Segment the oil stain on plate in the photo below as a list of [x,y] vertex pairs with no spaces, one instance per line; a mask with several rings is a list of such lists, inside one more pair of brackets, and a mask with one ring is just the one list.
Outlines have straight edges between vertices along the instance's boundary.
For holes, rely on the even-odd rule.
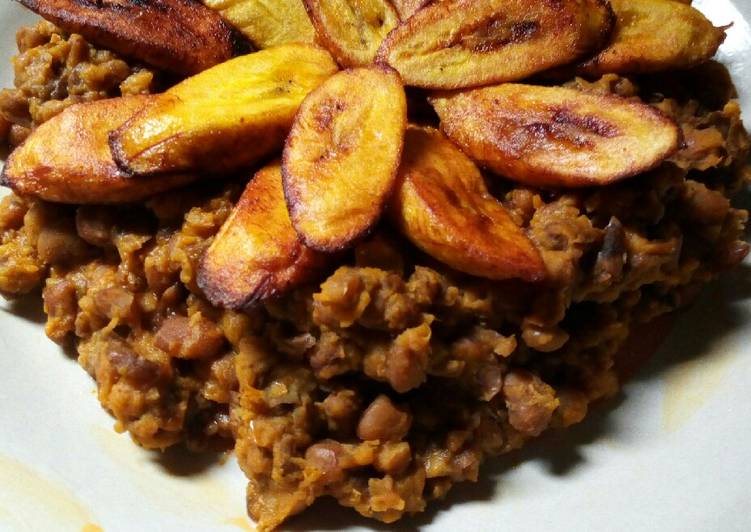
[[17,461],[0,455],[0,515],[0,529],[6,524],[10,530],[80,530],[92,521],[90,513],[85,506],[63,487],[45,477],[28,466]]
[[[121,481],[130,484],[146,497],[155,510],[176,515],[185,515],[186,508],[199,508],[202,518],[209,520],[215,519],[219,521],[225,520],[227,515],[238,515],[246,509],[241,487],[235,488],[234,483],[225,483],[224,479],[217,475],[215,468],[223,468],[220,464],[207,465],[204,471],[181,472],[169,471],[155,461],[156,453],[136,448],[127,436],[119,434],[110,429],[94,425],[91,432],[99,447],[116,464],[122,475]],[[238,468],[237,473],[241,481],[240,486],[244,486],[245,482]],[[195,460],[195,457],[186,452],[185,460]],[[226,465],[231,468],[237,466],[233,464]]]
[[245,516],[240,516],[233,518],[227,519],[225,522],[226,524],[231,525],[247,532],[254,532],[255,528],[251,524],[249,518]]
[[722,387],[724,380],[728,376],[735,357],[732,352],[728,350],[687,361],[670,368],[665,375],[665,383],[663,405],[663,426],[669,432],[675,432],[681,429]]

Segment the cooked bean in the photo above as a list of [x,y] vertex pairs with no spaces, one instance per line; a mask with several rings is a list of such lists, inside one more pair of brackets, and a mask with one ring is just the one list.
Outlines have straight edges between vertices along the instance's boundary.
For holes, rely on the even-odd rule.
[[57,223],[45,225],[41,230],[38,236],[37,243],[37,251],[41,260],[46,263],[65,264],[67,265],[74,264],[83,260],[90,256],[90,249],[86,243],[79,237],[75,230],[72,220],[64,219]]
[[543,381],[536,375],[523,370],[513,370],[505,376],[503,389],[509,414],[509,421],[512,426],[523,434],[531,436],[537,436],[548,427],[553,413],[559,405],[559,401],[555,395],[555,390]]
[[420,326],[405,330],[395,340],[385,359],[385,375],[392,387],[398,392],[402,393],[418,387],[425,381],[430,347],[431,329],[427,323]]
[[56,342],[61,343],[67,338],[68,334],[75,330],[75,320],[78,308],[75,285],[69,279],[65,279],[55,282],[48,281],[43,291],[44,309],[48,316],[48,318],[45,330],[49,338]]
[[103,247],[111,245],[111,232],[114,221],[117,214],[112,208],[97,206],[82,206],[77,209],[76,216],[76,228],[80,237],[88,243],[99,247]]
[[321,472],[325,483],[330,483],[335,482],[344,478],[344,471],[340,464],[340,460],[345,451],[341,444],[332,440],[325,440],[311,446],[306,450],[305,457],[308,462]]
[[123,341],[119,339],[111,339],[107,346],[107,358],[120,375],[128,379],[134,386],[142,388],[148,388],[158,383],[159,381],[168,376],[167,373],[161,365],[140,356]]
[[214,357],[220,352],[226,342],[221,330],[212,322],[204,318],[199,313],[190,318],[183,316],[175,315],[164,321],[155,336],[155,345],[173,357],[189,359]]
[[134,294],[126,289],[117,287],[109,287],[97,291],[94,295],[94,303],[98,313],[110,319],[117,318],[123,321],[127,321],[133,318],[134,304]]
[[379,395],[365,410],[357,426],[357,436],[363,440],[398,441],[404,438],[409,431],[412,421],[412,416],[407,412],[395,406],[387,396]]

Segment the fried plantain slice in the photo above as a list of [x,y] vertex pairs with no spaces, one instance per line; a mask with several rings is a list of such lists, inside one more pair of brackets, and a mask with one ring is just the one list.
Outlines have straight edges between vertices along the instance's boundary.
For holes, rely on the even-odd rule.
[[402,148],[406,121],[406,96],[398,74],[388,67],[371,67],[340,72],[328,80],[306,98],[301,107],[286,143],[283,158],[283,179],[285,194],[293,225],[306,245],[321,251],[334,251],[343,249],[366,234],[381,216],[385,204],[392,193]]
[[497,86],[435,95],[429,99],[441,119],[441,129],[473,159],[494,172],[526,185],[548,187],[577,187],[607,184],[654,168],[678,149],[681,135],[678,126],[670,119],[651,106],[616,96],[585,93],[571,88],[534,86],[519,84],[505,84]]
[[222,17],[236,27],[259,49],[295,42],[314,43],[315,31],[306,13],[302,0],[202,0],[206,6],[220,13]]
[[188,170],[216,173],[233,171],[251,165],[281,149],[300,103],[308,93],[337,71],[337,66],[325,50],[309,44],[288,44],[237,58],[212,68],[173,87],[161,96],[159,102],[135,116],[111,135],[111,145],[116,162],[125,170],[134,174],[150,174]]
[[167,71],[182,75],[192,75],[229,59],[235,54],[247,51],[247,44],[239,33],[212,11],[192,0],[155,0],[151,1],[135,0],[18,0],[25,6],[68,32],[81,34],[92,43]]
[[197,283],[212,304],[233,309],[245,308],[271,297],[280,295],[304,282],[309,281],[328,258],[308,248],[300,241],[290,221],[283,192],[280,162],[275,162],[260,170],[248,184],[238,203],[218,233],[203,257],[199,268]]
[[70,107],[40,126],[11,154],[4,167],[0,181],[22,195],[34,196],[52,202],[81,204],[90,203],[119,203],[137,201],[158,193],[184,185],[196,179],[196,175],[184,174],[166,174],[156,179],[130,178],[119,169],[112,158],[108,143],[107,132],[120,125],[145,106],[154,102],[153,96],[132,96],[78,104]]
[[373,62],[379,47],[390,31],[398,25],[399,19],[397,12],[388,0],[303,0],[309,16],[318,35],[318,42],[327,48],[334,56],[340,65],[347,67],[365,66]]
[[399,16],[402,21],[406,20],[421,8],[425,6],[433,0],[392,0],[392,3],[396,9]]
[[390,65],[400,72],[406,85],[428,88],[454,89],[485,85],[498,82],[518,80],[558,65],[569,63],[594,52],[604,44],[603,36],[610,32],[613,22],[608,5],[598,0],[566,0],[523,2],[516,0],[442,0],[422,8],[388,35],[378,53],[378,61]]
[[425,252],[455,269],[470,274],[496,280],[517,278],[527,281],[542,281],[547,272],[539,252],[520,227],[516,225],[502,204],[487,191],[482,175],[474,163],[436,129],[411,126],[406,131],[403,160],[400,168],[396,192],[389,208],[390,217],[408,239]]
[[610,45],[578,68],[578,73],[590,76],[598,76],[608,73],[629,74],[688,68],[704,62],[714,56],[726,36],[724,28],[717,28],[697,10],[686,3],[673,0],[610,0],[617,17],[617,21]]

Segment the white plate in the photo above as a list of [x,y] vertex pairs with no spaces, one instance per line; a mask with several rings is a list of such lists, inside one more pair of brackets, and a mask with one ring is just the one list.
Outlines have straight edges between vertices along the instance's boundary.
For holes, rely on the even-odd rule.
[[[706,289],[691,311],[681,317],[659,355],[624,392],[622,398],[568,432],[540,441],[519,454],[490,464],[478,485],[458,485],[446,505],[402,525],[403,530],[455,531],[500,530],[509,532],[553,529],[563,531],[745,532],[751,530],[751,334],[751,270],[748,265]],[[43,316],[36,301],[26,301],[17,306],[4,304],[0,314],[0,530],[95,532],[97,525],[106,531],[227,531],[250,530],[244,507],[244,479],[233,459],[221,466],[211,457],[193,457],[145,452],[112,430],[113,421],[99,408],[92,381],[75,362],[43,336]],[[733,23],[720,57],[730,68],[741,93],[745,111],[751,114],[751,30],[742,15],[751,21],[751,0],[708,0],[694,2],[717,24]],[[353,516],[353,512],[324,502],[288,525],[292,530],[390,529]],[[12,54],[14,29],[35,18],[10,0],[0,0],[0,86],[10,86],[12,71],[7,62]]]

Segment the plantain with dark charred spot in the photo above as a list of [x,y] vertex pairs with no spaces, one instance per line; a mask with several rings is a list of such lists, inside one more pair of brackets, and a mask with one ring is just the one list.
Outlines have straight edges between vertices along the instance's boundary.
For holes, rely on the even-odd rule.
[[269,157],[282,148],[297,111],[305,96],[338,70],[330,54],[315,45],[295,43],[274,47],[233,59],[185,80],[159,95],[157,104],[138,114],[110,135],[111,145],[115,160],[126,171],[136,175],[157,174],[176,171],[196,171],[213,175],[241,170]]
[[318,37],[318,42],[330,51],[340,65],[347,67],[365,66],[373,62],[380,45],[389,33],[399,22],[398,14],[389,0],[303,0],[307,11]]
[[577,68],[580,75],[597,76],[609,73],[627,74],[652,72],[690,68],[711,59],[725,39],[725,29],[716,27],[700,12],[686,3],[673,0],[610,0],[617,19],[612,40],[606,48]]
[[474,163],[436,129],[411,126],[406,131],[404,153],[397,180],[397,188],[389,209],[391,220],[413,244],[438,260],[461,272],[496,280],[517,279],[533,282],[542,281],[548,273],[539,252],[521,228],[517,226],[503,205],[487,191],[482,175]]
[[202,258],[198,274],[198,285],[212,304],[233,309],[247,308],[266,299],[281,295],[299,285],[312,279],[323,265],[327,263],[328,257],[308,248],[300,241],[290,221],[282,188],[281,168],[278,162],[270,165],[257,172],[246,188],[239,201]]
[[496,86],[457,92],[435,94],[430,100],[441,120],[441,129],[475,161],[499,174],[526,185],[544,187],[574,187],[604,185],[654,168],[678,149],[681,136],[678,126],[652,106],[613,95],[597,95],[563,87],[547,87],[518,84],[505,84]]
[[18,0],[25,6],[70,33],[77,33],[99,46],[164,70],[181,75],[192,75],[229,59],[234,55],[246,52],[249,48],[246,40],[217,14],[194,0],[96,0]]
[[652,106],[613,95],[590,94],[566,87],[543,87],[509,83],[492,87],[434,95],[430,100],[441,121],[441,129],[473,159],[493,171],[525,185],[547,187],[577,187],[608,184],[650,170],[675,153],[680,143],[680,130],[675,123]]
[[198,176],[191,174],[166,174],[156,179],[148,178],[131,178],[120,170],[113,160],[108,143],[108,132],[121,125],[141,109],[154,103],[155,96],[132,96],[78,104],[70,107],[40,126],[11,154],[2,172],[2,184],[8,186],[20,194],[55,202],[79,204],[91,203],[100,204],[139,201],[160,192],[179,187],[195,180]]
[[517,0],[442,0],[423,7],[390,33],[379,50],[377,61],[389,64],[400,72],[406,85],[428,88],[453,89],[479,86],[522,79],[553,67],[570,63],[597,51],[604,45],[613,25],[612,14],[607,4],[601,0],[551,0],[528,2]]
[[402,148],[406,121],[406,96],[398,74],[388,67],[372,67],[343,71],[330,78],[308,96],[301,106],[285,146],[283,160],[284,191],[293,225],[304,242],[312,248],[328,252],[344,249],[365,235],[378,220],[393,189]]

